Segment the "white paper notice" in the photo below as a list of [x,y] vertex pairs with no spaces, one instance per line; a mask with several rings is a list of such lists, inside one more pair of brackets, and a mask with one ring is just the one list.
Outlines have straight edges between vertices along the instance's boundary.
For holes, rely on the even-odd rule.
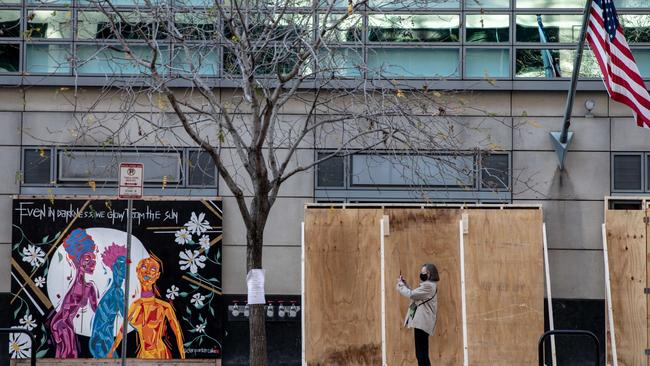
[[252,269],[247,275],[248,299],[248,304],[266,304],[264,288],[265,278],[264,269]]

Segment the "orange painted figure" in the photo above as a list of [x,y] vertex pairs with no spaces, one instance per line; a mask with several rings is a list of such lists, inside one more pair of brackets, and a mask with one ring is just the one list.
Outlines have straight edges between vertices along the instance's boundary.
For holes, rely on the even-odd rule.
[[[156,257],[150,257],[141,260],[137,266],[136,272],[141,285],[141,298],[132,303],[129,308],[128,315],[129,323],[137,330],[139,343],[137,357],[143,359],[172,359],[172,354],[168,345],[164,340],[168,323],[175,336],[180,357],[184,360],[185,356],[182,334],[174,309],[168,302],[155,298],[159,294],[155,284],[161,273],[161,263]],[[109,357],[121,343],[123,329],[120,329],[109,353]]]

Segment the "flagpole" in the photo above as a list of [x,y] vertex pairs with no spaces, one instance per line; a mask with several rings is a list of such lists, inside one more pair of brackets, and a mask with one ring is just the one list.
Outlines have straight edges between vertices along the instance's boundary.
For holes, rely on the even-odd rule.
[[564,161],[568,146],[573,138],[573,132],[569,132],[573,104],[580,70],[584,47],[586,39],[586,34],[592,3],[593,0],[587,0],[584,11],[581,31],[575,60],[572,72],[572,76],[563,119],[563,127],[561,132],[551,132],[551,139],[554,144],[555,150],[558,155],[560,170],[564,169]]

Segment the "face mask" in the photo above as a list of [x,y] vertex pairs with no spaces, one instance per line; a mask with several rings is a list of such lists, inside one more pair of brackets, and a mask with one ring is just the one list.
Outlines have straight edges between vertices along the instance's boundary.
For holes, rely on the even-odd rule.
[[423,273],[420,273],[420,280],[422,281],[426,281],[428,279],[428,275]]

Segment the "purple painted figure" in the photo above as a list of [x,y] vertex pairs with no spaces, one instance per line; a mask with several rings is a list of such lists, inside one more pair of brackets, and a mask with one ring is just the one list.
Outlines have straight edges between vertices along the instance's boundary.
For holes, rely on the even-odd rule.
[[63,245],[76,270],[71,286],[50,321],[50,330],[56,344],[56,358],[77,358],[79,345],[75,334],[73,321],[80,309],[90,304],[94,312],[97,307],[97,291],[93,282],[86,282],[85,275],[94,273],[96,263],[95,251],[96,246],[92,238],[82,229],[74,229],[64,241]]

